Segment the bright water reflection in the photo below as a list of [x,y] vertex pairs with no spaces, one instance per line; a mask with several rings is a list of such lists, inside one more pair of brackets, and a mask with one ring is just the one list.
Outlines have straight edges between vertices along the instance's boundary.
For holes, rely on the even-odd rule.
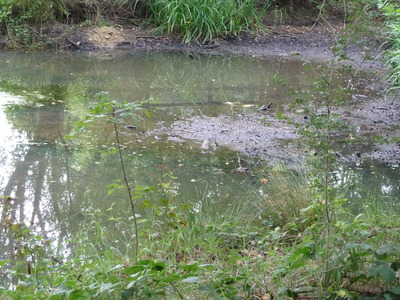
[[[0,158],[2,166],[0,177],[1,194],[13,196],[12,217],[19,222],[25,222],[50,235],[55,228],[59,238],[70,236],[84,219],[82,212],[89,208],[105,211],[113,206],[110,216],[116,218],[130,215],[123,190],[108,195],[107,186],[122,178],[118,157],[104,152],[116,142],[111,126],[103,125],[93,127],[67,146],[64,136],[71,131],[73,122],[84,117],[99,92],[107,92],[109,98],[130,101],[154,98],[157,102],[152,118],[143,117],[131,120],[138,130],[134,132],[121,128],[130,180],[138,185],[145,186],[166,181],[164,174],[170,173],[177,177],[175,186],[180,201],[192,203],[195,210],[200,210],[205,203],[213,209],[223,211],[226,206],[234,206],[254,196],[263,168],[250,159],[243,163],[254,169],[252,174],[235,173],[240,155],[225,149],[212,154],[202,154],[198,145],[188,142],[182,144],[169,142],[145,134],[160,121],[170,122],[201,113],[210,116],[241,113],[272,102],[278,107],[286,100],[286,90],[276,82],[274,75],[278,73],[289,80],[291,85],[298,88],[308,89],[314,80],[320,66],[316,65],[306,70],[303,62],[294,60],[264,59],[176,54],[87,53],[58,54],[52,53],[36,53],[24,54],[2,52],[0,56],[0,127]],[[373,174],[363,173],[359,180],[374,182],[384,193],[398,197],[398,178],[384,183]],[[249,105],[232,107],[225,103],[240,102]]]

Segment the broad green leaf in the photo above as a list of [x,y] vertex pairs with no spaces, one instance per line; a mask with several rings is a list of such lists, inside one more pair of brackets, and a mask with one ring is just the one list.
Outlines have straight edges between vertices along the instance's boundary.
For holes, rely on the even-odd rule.
[[179,281],[181,278],[182,277],[178,274],[169,274],[171,275],[167,275],[163,277],[162,277],[160,281],[164,283],[170,283]]
[[121,297],[123,300],[127,300],[131,299],[132,293],[133,295],[133,290],[131,289],[127,289],[125,290],[121,293]]
[[123,271],[124,274],[127,275],[133,275],[138,273],[146,269],[146,267],[144,266],[139,265],[135,265],[135,266],[126,267]]
[[68,298],[71,300],[80,300],[91,299],[91,295],[85,291],[83,290],[75,290],[70,293]]
[[397,251],[396,247],[391,245],[385,244],[386,245],[382,245],[376,252],[378,255],[389,254],[396,254]]
[[186,265],[181,267],[182,270],[189,272],[195,272],[199,269],[199,265],[198,263],[194,263],[192,264]]
[[396,286],[398,287],[394,287],[389,290],[390,292],[396,295],[400,295],[400,286]]
[[306,262],[304,260],[301,260],[294,262],[291,264],[290,265],[289,269],[291,270],[300,268],[304,266],[305,264],[306,266]]
[[165,269],[166,267],[166,266],[164,262],[157,262],[157,264],[156,262],[152,268],[153,269],[157,271],[161,271]]
[[396,280],[396,273],[389,265],[384,262],[378,261],[375,266],[371,267],[369,270],[369,274],[372,276],[377,276],[381,278],[385,283],[390,284],[394,283]]
[[167,206],[169,205],[169,199],[167,198],[162,198],[159,200],[162,205]]
[[348,243],[344,246],[343,250],[347,250],[354,249],[358,248],[362,250],[368,250],[372,249],[371,245],[363,243]]

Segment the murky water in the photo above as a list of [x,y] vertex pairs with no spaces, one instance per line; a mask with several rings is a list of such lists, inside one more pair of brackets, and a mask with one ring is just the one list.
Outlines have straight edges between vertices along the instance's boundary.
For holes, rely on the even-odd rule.
[[[200,146],[190,141],[175,143],[147,133],[158,126],[160,119],[166,124],[195,115],[217,116],[221,114],[234,115],[256,110],[262,105],[275,104],[274,110],[279,111],[287,99],[287,90],[275,80],[278,73],[297,89],[309,89],[322,67],[316,64],[307,64],[313,68],[305,68],[305,63],[298,60],[291,60],[209,56],[185,53],[171,53],[135,54],[123,52],[111,53],[77,53],[67,54],[2,52],[0,56],[0,159],[1,163],[0,182],[1,195],[13,196],[13,219],[27,223],[49,233],[55,230],[63,236],[69,236],[83,219],[82,212],[89,208],[105,211],[113,206],[109,214],[115,218],[129,215],[129,207],[123,189],[109,194],[107,186],[123,179],[118,154],[108,151],[115,146],[115,135],[112,127],[99,123],[69,142],[63,138],[72,131],[74,122],[84,118],[90,105],[97,101],[99,92],[106,92],[109,99],[133,101],[152,99],[149,109],[154,117],[148,119],[142,111],[129,123],[137,129],[132,131],[121,126],[120,130],[129,180],[136,185],[143,186],[170,183],[171,193],[177,192],[179,201],[192,203],[194,209],[200,209],[206,203],[211,209],[222,210],[228,206],[234,206],[251,198],[259,188],[259,179],[267,165],[258,163],[257,157],[251,159],[228,149],[222,149],[213,153],[202,153]],[[371,169],[370,165],[365,165],[359,179],[366,184],[373,182],[377,191],[381,191],[392,197],[399,195],[397,170],[378,165]],[[241,167],[249,167],[254,172],[250,173],[235,172]],[[156,200],[160,196],[148,194],[144,198]]]

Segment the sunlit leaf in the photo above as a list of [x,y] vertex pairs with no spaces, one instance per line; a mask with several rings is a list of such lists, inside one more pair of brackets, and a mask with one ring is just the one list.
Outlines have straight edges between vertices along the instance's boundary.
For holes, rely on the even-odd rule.
[[87,292],[83,290],[75,290],[69,293],[69,299],[72,300],[78,300],[91,299],[91,295]]
[[3,260],[5,261],[0,261],[0,267],[1,267],[10,262],[12,261],[10,260]]
[[196,276],[191,276],[193,277],[188,277],[183,279],[182,282],[195,283],[196,283],[200,282],[200,278]]
[[151,113],[147,110],[144,110],[145,113],[147,117],[152,117]]

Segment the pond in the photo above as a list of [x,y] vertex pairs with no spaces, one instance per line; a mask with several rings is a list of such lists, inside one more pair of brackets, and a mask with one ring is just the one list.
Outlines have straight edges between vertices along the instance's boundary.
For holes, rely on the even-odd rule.
[[[1,164],[0,183],[1,195],[13,197],[12,215],[16,222],[24,222],[50,236],[62,239],[71,235],[85,220],[84,212],[89,210],[106,212],[113,218],[129,216],[129,206],[124,191],[119,189],[112,193],[108,186],[117,183],[121,184],[122,173],[118,154],[110,150],[115,147],[115,136],[112,126],[99,122],[72,140],[66,141],[64,137],[73,130],[74,122],[84,119],[90,105],[99,101],[99,92],[111,99],[130,101],[152,100],[146,106],[152,117],[139,110],[137,117],[130,120],[131,130],[121,125],[120,130],[129,180],[140,187],[164,183],[180,202],[191,203],[194,211],[206,209],[223,213],[227,207],[239,207],[241,203],[259,195],[260,179],[273,166],[256,155],[248,155],[223,146],[218,151],[203,151],[201,140],[170,139],[165,135],[157,135],[158,126],[168,127],[175,122],[195,117],[216,117],[223,115],[233,118],[255,112],[264,105],[273,105],[273,112],[278,114],[291,99],[285,86],[277,80],[277,73],[295,89],[310,90],[324,65],[306,62],[296,58],[258,58],[234,56],[211,56],[192,53],[139,53],[117,52],[31,53],[1,52],[0,57],[0,156]],[[391,199],[399,199],[399,171],[393,164],[387,165],[364,160],[356,163],[347,163],[343,170],[354,170],[360,183]],[[367,75],[355,79],[354,95],[379,97],[379,91],[367,90],[371,77]],[[345,74],[339,73],[335,81],[338,85],[349,81]],[[355,199],[363,196],[355,192]],[[151,199],[157,196],[147,195]]]

